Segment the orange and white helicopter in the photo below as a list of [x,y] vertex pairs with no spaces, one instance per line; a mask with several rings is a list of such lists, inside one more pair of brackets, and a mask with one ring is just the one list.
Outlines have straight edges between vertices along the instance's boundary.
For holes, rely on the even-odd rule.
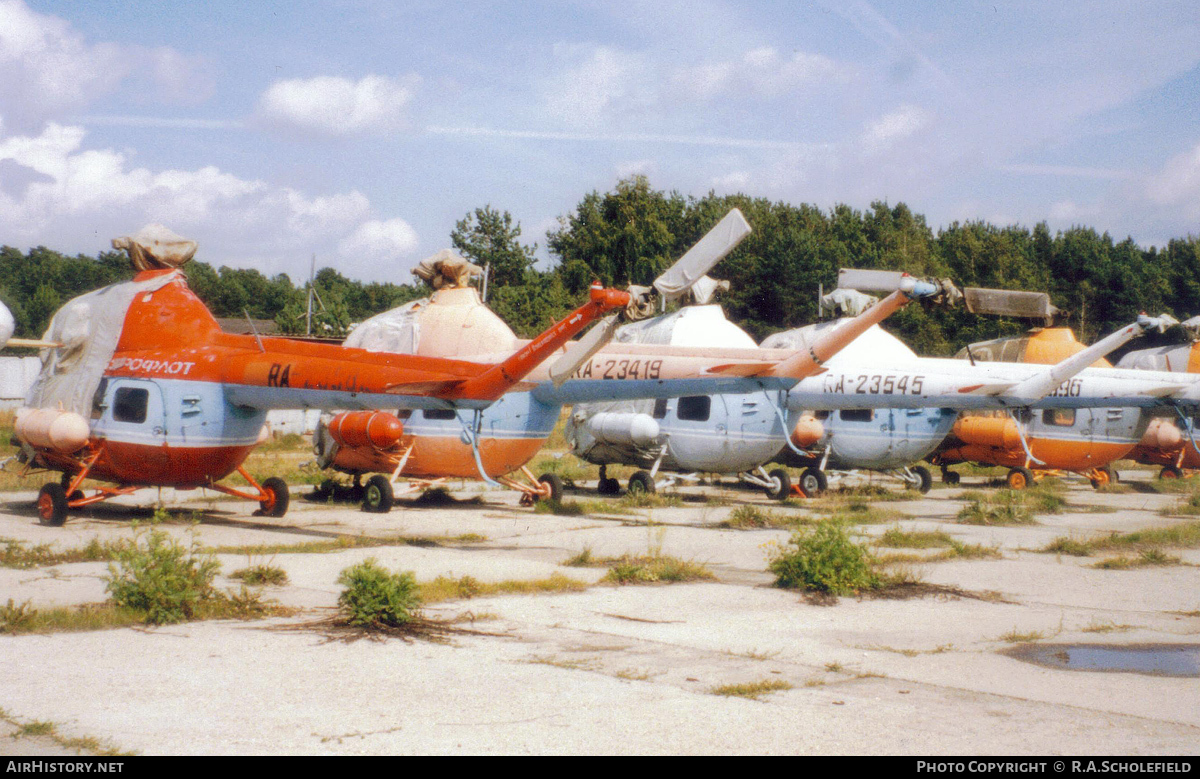
[[[1127,455],[1154,429],[1155,441],[1160,434],[1162,419],[1152,419],[1152,412],[1140,408],[1115,406],[1106,408],[1048,408],[1038,411],[1024,409],[1014,414],[967,412],[956,420],[948,436],[928,459],[930,463],[941,467],[944,482],[957,483],[958,475],[948,467],[963,462],[1008,467],[1007,485],[1020,490],[1044,476],[1072,472],[1085,476],[1096,489],[1117,480],[1111,464]],[[979,295],[972,312],[1042,319],[1045,326],[1032,329],[1024,335],[971,344],[958,353],[958,359],[1039,364],[1054,364],[1086,350],[1069,328],[1051,326],[1061,312],[1051,304],[1046,294],[996,290],[975,290]],[[1158,331],[1179,323],[1165,314],[1157,319]],[[1103,356],[1091,364],[1096,368],[1113,368]]]
[[[1196,437],[1200,429],[1200,416],[1185,414],[1182,409],[1177,409],[1174,417],[1159,417],[1151,420],[1140,442],[1127,457],[1141,464],[1160,465],[1159,479],[1174,479],[1192,475],[1200,469],[1200,447]],[[1194,317],[1181,323],[1181,327],[1190,339],[1190,344],[1129,351],[1118,363],[1117,368],[1163,371],[1195,374],[1200,373],[1200,317]]]
[[[282,517],[288,506],[287,484],[276,477],[257,483],[241,465],[265,434],[266,411],[278,408],[373,409],[382,406],[441,411],[482,410],[499,399],[535,367],[599,316],[632,303],[631,293],[592,286],[588,301],[529,343],[494,364],[415,355],[378,353],[332,345],[222,332],[211,313],[189,289],[180,266],[190,260],[197,246],[160,226],[151,226],[132,238],[114,240],[113,245],[126,250],[139,271],[132,281],[112,285],[72,300],[55,315],[44,340],[43,367],[13,426],[25,474],[38,468],[63,472],[62,482],[43,485],[37,500],[37,512],[47,524],[62,524],[67,512],[148,486],[204,487],[258,502],[262,513]],[[219,481],[236,470],[252,485],[249,490],[233,488]],[[79,488],[88,478],[114,484],[86,494]]]
[[[351,475],[355,485],[348,491],[367,511],[386,512],[394,502],[398,480],[406,479],[405,492],[424,489],[446,478],[475,478],[521,491],[524,504],[542,498],[559,499],[564,486],[553,472],[536,477],[526,466],[550,435],[564,405],[584,401],[718,395],[725,392],[784,391],[797,380],[823,371],[822,363],[863,332],[914,299],[943,293],[939,285],[908,278],[904,286],[837,332],[828,333],[803,350],[664,346],[613,341],[619,322],[652,314],[653,307],[610,317],[558,358],[531,371],[526,387],[510,392],[475,418],[466,410],[435,409],[361,412],[350,410],[322,420],[313,443],[319,467]],[[416,301],[362,323],[350,335],[345,344],[374,350],[487,361],[520,345],[511,329],[483,304],[477,291],[466,283],[465,261],[445,252],[422,263],[415,274],[436,280],[438,289],[429,300]],[[740,212],[735,208],[653,284],[660,298],[677,299],[707,280],[706,274],[751,231]],[[318,487],[318,498],[347,493],[331,478]],[[780,418],[765,407],[757,425],[782,425]]]

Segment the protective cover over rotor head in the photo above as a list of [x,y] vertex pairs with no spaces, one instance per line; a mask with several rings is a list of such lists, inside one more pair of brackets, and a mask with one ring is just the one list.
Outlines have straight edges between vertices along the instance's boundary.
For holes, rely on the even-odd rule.
[[467,260],[450,249],[444,249],[422,261],[411,271],[437,291],[445,287],[466,287],[472,279],[483,275],[483,269]]
[[196,242],[182,237],[160,224],[152,224],[144,227],[134,235],[112,239],[112,248],[126,251],[134,267],[139,271],[175,268],[179,268],[193,257],[198,247]]
[[5,344],[12,335],[15,329],[15,321],[9,309],[0,301],[0,348]]

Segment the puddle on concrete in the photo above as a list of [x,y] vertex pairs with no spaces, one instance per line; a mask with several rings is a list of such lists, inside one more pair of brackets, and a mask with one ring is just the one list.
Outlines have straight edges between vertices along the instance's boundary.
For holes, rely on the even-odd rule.
[[1106,645],[1098,644],[1024,644],[1004,651],[1003,653],[1020,660],[1062,670],[1122,672],[1175,677],[1200,677],[1200,645],[1190,644],[1159,644]]

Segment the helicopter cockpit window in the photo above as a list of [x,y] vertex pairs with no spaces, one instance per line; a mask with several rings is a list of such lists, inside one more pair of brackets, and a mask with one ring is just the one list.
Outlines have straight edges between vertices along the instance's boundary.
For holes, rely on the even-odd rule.
[[706,421],[710,418],[711,404],[711,398],[707,396],[690,396],[680,398],[677,407],[677,418],[682,421]]
[[120,387],[115,391],[113,410],[113,419],[120,422],[137,423],[145,423],[147,416],[149,392],[146,388]]
[[665,418],[667,410],[667,398],[658,398],[655,402],[652,414],[652,418],[657,419],[661,419]]
[[427,409],[422,412],[424,418],[430,420],[452,420],[456,419],[456,412],[451,409]]
[[1043,412],[1043,422],[1048,425],[1061,426],[1070,426],[1075,423],[1076,413],[1076,409],[1045,409]]
[[873,409],[844,409],[839,411],[840,418],[844,421],[859,422],[869,422],[873,420]]

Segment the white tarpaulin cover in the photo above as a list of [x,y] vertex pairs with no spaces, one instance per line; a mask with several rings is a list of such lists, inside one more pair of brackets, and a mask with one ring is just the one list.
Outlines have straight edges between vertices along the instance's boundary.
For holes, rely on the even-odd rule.
[[411,271],[438,291],[447,286],[467,286],[472,278],[482,276],[483,272],[482,268],[470,262],[450,249],[444,249],[422,261]]
[[368,319],[356,326],[344,341],[344,346],[363,349],[374,352],[387,352],[401,354],[415,354],[420,340],[420,326],[418,312],[430,303],[429,298],[422,298],[384,312]]
[[2,347],[11,337],[15,329],[15,321],[9,309],[0,301],[0,347]]
[[62,345],[41,351],[42,368],[26,399],[26,406],[37,408],[51,408],[75,412],[87,419],[90,415],[92,398],[115,351],[129,306],[136,296],[159,289],[177,279],[183,278],[183,271],[174,271],[141,282],[131,281],[108,286],[71,300],[55,314],[43,338]]
[[152,224],[144,227],[133,236],[128,236],[112,239],[113,248],[127,252],[135,268],[139,271],[180,267],[190,260],[196,252],[198,245],[195,241],[183,238],[161,224]]
[[734,249],[742,239],[751,232],[751,228],[739,210],[735,208],[731,211],[667,271],[655,280],[654,287],[668,300],[676,299],[684,294],[721,259]]
[[1192,348],[1191,344],[1182,346],[1169,346],[1133,351],[1123,356],[1116,366],[1117,368],[1162,371],[1187,372]]
[[851,289],[843,289],[839,288],[821,297],[819,307],[821,315],[839,314],[845,316],[856,316],[867,310],[870,306],[877,302],[879,298]]

